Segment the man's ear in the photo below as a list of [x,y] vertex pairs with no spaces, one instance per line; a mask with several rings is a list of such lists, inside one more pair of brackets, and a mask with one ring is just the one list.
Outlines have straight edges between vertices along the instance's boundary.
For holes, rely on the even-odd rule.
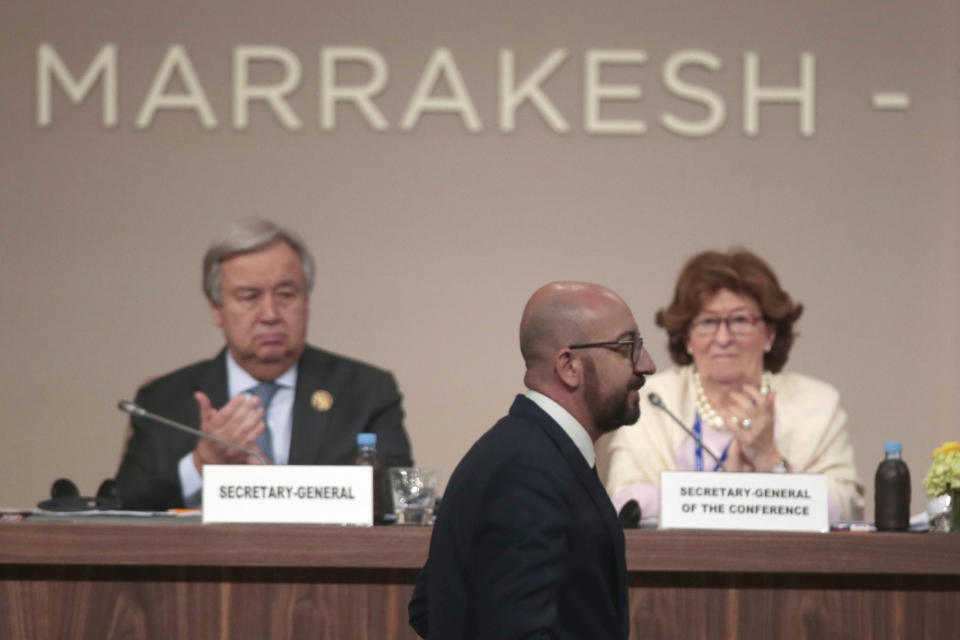
[[557,353],[555,357],[554,368],[559,379],[570,389],[577,389],[582,383],[583,364],[580,358],[576,357],[571,349],[563,349]]
[[223,316],[222,307],[210,302],[210,307],[213,319],[215,325],[222,328],[223,326]]

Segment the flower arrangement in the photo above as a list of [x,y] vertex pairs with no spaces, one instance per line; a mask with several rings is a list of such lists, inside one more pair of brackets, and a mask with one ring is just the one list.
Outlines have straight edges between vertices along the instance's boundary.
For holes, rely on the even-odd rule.
[[960,490],[960,442],[946,442],[935,450],[932,457],[933,462],[923,482],[928,494],[932,498],[948,493],[954,490]]

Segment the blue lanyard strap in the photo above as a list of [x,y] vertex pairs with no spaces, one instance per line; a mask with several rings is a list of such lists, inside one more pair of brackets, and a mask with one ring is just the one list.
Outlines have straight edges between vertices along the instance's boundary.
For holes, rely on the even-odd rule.
[[[703,449],[699,441],[694,440],[695,449],[694,453],[695,465],[695,471],[704,471],[703,460]],[[712,470],[716,471],[720,469],[722,464],[726,461],[729,449],[732,443],[732,438],[727,444],[718,460]],[[698,412],[695,416],[693,427],[693,431],[699,440],[703,439],[700,414]]]

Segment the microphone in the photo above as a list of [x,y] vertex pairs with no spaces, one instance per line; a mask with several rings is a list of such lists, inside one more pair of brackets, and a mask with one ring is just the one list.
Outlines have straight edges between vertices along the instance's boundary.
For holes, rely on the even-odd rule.
[[118,409],[133,416],[140,417],[144,417],[164,425],[187,433],[193,436],[205,438],[255,457],[263,464],[270,464],[270,462],[261,454],[251,449],[246,448],[213,435],[147,411],[138,405],[132,402],[123,400],[118,403]]
[[618,516],[623,528],[639,528],[641,517],[641,510],[636,499],[630,499],[624,504],[619,513]]
[[694,432],[690,429],[672,412],[667,408],[662,399],[656,392],[649,392],[648,397],[649,401],[656,407],[662,410],[671,417],[674,422],[689,436],[702,447],[717,464],[722,471],[727,471],[723,463],[706,445]]

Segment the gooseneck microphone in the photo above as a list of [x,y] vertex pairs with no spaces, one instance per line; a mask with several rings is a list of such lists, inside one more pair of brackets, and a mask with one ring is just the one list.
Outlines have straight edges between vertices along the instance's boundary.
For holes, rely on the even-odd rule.
[[667,408],[662,399],[656,392],[650,392],[647,397],[654,406],[662,410],[671,417],[674,422],[689,436],[702,447],[717,464],[722,471],[727,471],[724,464],[706,445],[693,431],[689,428],[672,412]]
[[193,436],[205,438],[255,457],[263,464],[270,464],[270,462],[261,454],[251,449],[246,448],[213,435],[177,422],[150,412],[130,401],[120,401],[118,404],[118,409],[131,415],[138,417],[144,417],[164,425],[187,433]]

